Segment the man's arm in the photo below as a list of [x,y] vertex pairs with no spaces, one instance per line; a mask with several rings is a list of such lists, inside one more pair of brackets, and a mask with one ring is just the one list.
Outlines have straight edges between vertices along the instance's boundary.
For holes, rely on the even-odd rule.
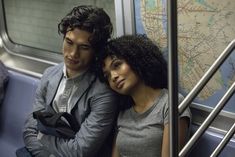
[[108,90],[104,91],[106,92],[101,93],[97,93],[96,96],[92,97],[90,103],[91,111],[89,115],[82,124],[80,130],[76,135],[74,139],[69,139],[71,140],[56,137],[48,135],[43,135],[41,140],[43,144],[50,146],[50,150],[57,156],[66,157],[64,156],[90,157],[94,157],[95,155],[104,143],[105,140],[108,136],[113,126],[117,111],[118,100],[115,94]]
[[[37,138],[38,135],[37,122],[33,117],[32,112],[28,117],[25,123],[25,125],[23,131],[23,137],[26,148],[31,152],[33,156],[37,156],[38,157],[47,155],[49,153],[46,149],[39,141]],[[33,106],[33,111],[36,111],[41,110],[41,111],[45,110],[45,96],[44,96],[46,93],[46,80],[44,74],[43,76],[40,83],[36,91],[35,100]]]

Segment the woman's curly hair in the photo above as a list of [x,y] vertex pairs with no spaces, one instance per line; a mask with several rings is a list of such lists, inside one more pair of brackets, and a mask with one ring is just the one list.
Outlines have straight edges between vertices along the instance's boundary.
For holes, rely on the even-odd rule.
[[76,28],[87,31],[91,33],[92,33],[90,41],[91,45],[95,50],[96,52],[100,50],[111,36],[113,28],[109,17],[106,13],[102,8],[100,8],[89,6],[77,6],[72,9],[71,12],[66,15],[61,21],[58,25],[58,32],[64,35],[65,36],[67,32],[72,30]]
[[[167,88],[168,77],[167,76],[167,63],[157,45],[156,45],[145,35],[126,35],[109,41],[106,46],[104,51],[103,52],[99,54],[99,61],[101,66],[103,66],[103,62],[106,57],[109,56],[115,56],[118,58],[123,59],[128,63],[131,68],[137,75],[141,80],[143,80],[146,85],[151,87],[154,88]],[[100,71],[99,75],[102,80],[104,80],[104,78]],[[102,67],[99,68],[102,69]]]

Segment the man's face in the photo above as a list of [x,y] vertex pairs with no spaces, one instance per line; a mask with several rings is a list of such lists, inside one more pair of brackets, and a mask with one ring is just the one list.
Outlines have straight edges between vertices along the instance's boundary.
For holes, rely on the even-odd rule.
[[65,64],[68,77],[73,77],[73,76],[78,74],[81,73],[89,68],[91,60],[92,60],[93,56],[93,50],[89,42],[89,39],[91,35],[89,32],[76,28],[75,29],[66,33],[63,43],[63,50],[64,62]]

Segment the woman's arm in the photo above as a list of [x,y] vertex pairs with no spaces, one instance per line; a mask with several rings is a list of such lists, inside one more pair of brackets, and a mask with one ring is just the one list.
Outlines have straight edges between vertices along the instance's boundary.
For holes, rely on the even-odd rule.
[[161,157],[169,157],[170,155],[170,145],[169,130],[169,125],[168,123],[164,126],[163,137],[162,144],[162,148]]
[[[187,118],[186,117],[182,117],[179,122],[179,150],[182,149],[186,142],[188,130],[189,122]],[[162,147],[162,151],[161,156],[164,157],[169,157],[170,155],[170,145],[169,128],[169,124],[167,123],[164,127],[163,138]]]
[[181,119],[180,117],[179,130],[179,151],[183,148],[187,141],[189,128],[189,118],[187,117],[182,117]]

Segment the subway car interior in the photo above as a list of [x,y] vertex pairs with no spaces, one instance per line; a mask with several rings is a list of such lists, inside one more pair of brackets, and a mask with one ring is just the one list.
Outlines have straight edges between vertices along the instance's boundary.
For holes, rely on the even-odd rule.
[[[173,52],[169,47],[169,25],[168,0],[71,0],[67,1],[61,0],[0,0],[0,60],[6,66],[9,73],[9,80],[6,88],[4,100],[0,105],[0,157],[12,157],[16,156],[16,150],[24,146],[22,131],[27,115],[32,111],[35,92],[45,69],[63,61],[61,49],[62,49],[63,36],[58,34],[58,30],[57,26],[63,16],[73,7],[79,5],[93,5],[103,8],[110,16],[114,29],[112,37],[116,37],[129,34],[145,34],[160,47],[169,64],[169,53]],[[177,61],[178,81],[177,90],[184,95],[185,99],[178,107],[179,114],[189,105],[192,113],[192,124],[190,128],[190,136],[187,144],[177,154],[172,156],[207,157],[211,156],[228,157],[234,157],[235,151],[235,79],[235,0],[176,0],[177,8],[177,19]]]

